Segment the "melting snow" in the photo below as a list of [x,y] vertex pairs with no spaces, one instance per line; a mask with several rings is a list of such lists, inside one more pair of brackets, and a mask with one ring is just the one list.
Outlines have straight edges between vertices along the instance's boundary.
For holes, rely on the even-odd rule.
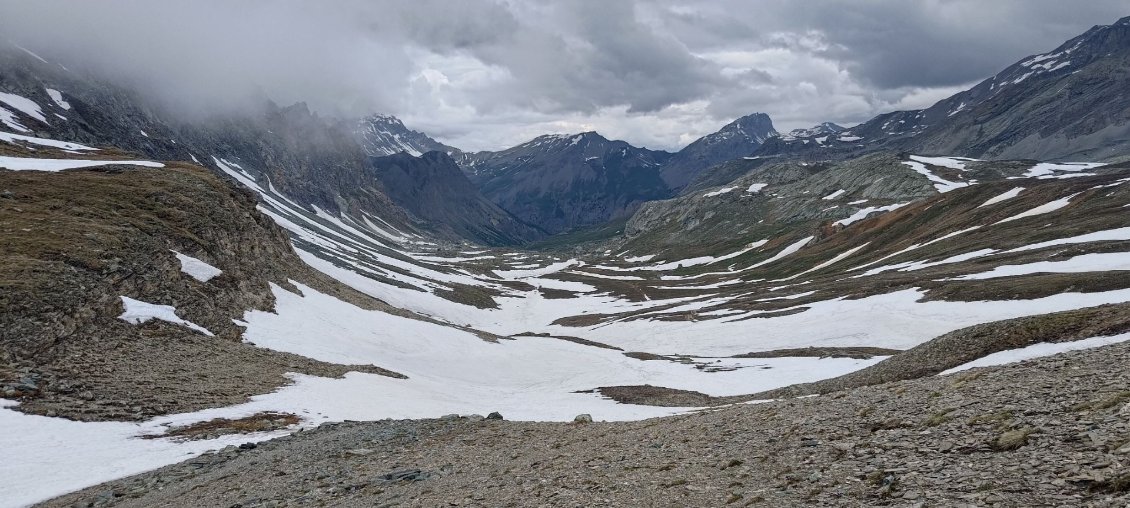
[[925,176],[933,183],[938,192],[943,193],[967,186],[974,182],[956,182],[947,180],[931,172],[923,163],[916,161],[904,161],[901,163],[908,166],[916,172]]
[[[1031,168],[1022,176],[1026,178],[1038,178],[1042,179],[1055,178],[1066,178],[1078,176],[1091,176],[1091,174],[1080,174],[1079,172],[1099,167],[1104,165],[1104,163],[1038,163]],[[1073,174],[1063,174],[1061,173],[1075,173]]]
[[1040,273],[1072,273],[1130,271],[1130,253],[1118,252],[1116,253],[1099,253],[1079,255],[1062,261],[1044,261],[1018,265],[1003,265],[995,267],[991,270],[983,272],[959,276],[949,280],[980,280],[1012,276]]
[[1008,200],[1016,197],[1026,188],[1022,187],[1016,187],[990,199],[978,206],[978,208],[988,206]]
[[52,100],[61,108],[65,110],[71,110],[71,105],[64,98],[61,92],[57,90],[50,88],[46,88],[45,90]]
[[841,189],[821,198],[824,200],[832,200],[846,193],[847,191],[843,189]]
[[89,160],[67,159],[42,159],[0,156],[0,168],[18,171],[25,171],[25,170],[54,172],[71,169],[111,165],[131,165],[154,168],[162,168],[165,164],[149,161],[127,160]]
[[15,94],[0,92],[0,102],[1,102],[21,112],[46,124],[47,120],[38,104],[31,100]]
[[43,146],[59,148],[65,150],[79,151],[86,150],[98,150],[98,149],[80,144],[61,141],[51,139],[28,136],[3,132],[0,132],[0,141],[7,142],[21,141],[27,143]]
[[755,183],[750,185],[746,192],[751,193],[757,193],[769,185],[766,183]]
[[1096,337],[1074,341],[1059,343],[1038,343],[1026,347],[997,352],[942,372],[938,375],[947,375],[979,367],[1003,365],[1057,354],[1072,351],[1090,349],[1124,342],[1130,339],[1130,333],[1119,335]]
[[836,221],[835,224],[846,226],[865,219],[874,212],[886,212],[895,210],[909,204],[910,203],[899,203],[886,206],[870,207],[863,208],[847,218]]
[[712,197],[727,193],[733,191],[738,187],[726,187],[721,189],[704,194],[703,197]]
[[31,132],[31,130],[19,122],[15,114],[0,105],[0,123],[2,123],[9,128],[21,132]]
[[969,162],[977,162],[979,159],[975,159],[960,157],[929,157],[910,155],[911,159],[922,163],[964,171],[966,170],[965,164]]
[[222,270],[196,258],[188,256],[174,250],[170,251],[175,254],[181,265],[181,271],[201,282],[205,282],[221,274]]
[[1071,199],[1080,193],[1077,193],[1045,204],[1021,213],[1004,219],[994,224],[1000,224],[1032,216],[1044,214],[1056,211],[1069,205]]
[[176,310],[173,306],[153,304],[133,299],[125,296],[121,296],[124,312],[118,318],[133,324],[141,324],[152,319],[156,319],[184,326],[208,336],[215,335],[205,328],[183,319],[176,315]]

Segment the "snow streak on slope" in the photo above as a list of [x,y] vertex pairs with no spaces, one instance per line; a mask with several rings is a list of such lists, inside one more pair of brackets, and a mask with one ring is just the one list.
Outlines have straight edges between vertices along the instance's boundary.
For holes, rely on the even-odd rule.
[[30,99],[11,93],[0,92],[0,102],[37,120],[44,123],[48,123],[46,118],[43,114],[39,105]]
[[1016,187],[990,199],[978,206],[978,208],[989,206],[1017,197],[1025,188],[1023,187]]
[[983,367],[1009,364],[1031,359],[1043,357],[1065,352],[1095,348],[1118,343],[1130,340],[1130,333],[1111,336],[1103,336],[1060,343],[1038,343],[1022,348],[997,352],[942,372],[937,375],[947,375],[979,367]]
[[184,326],[208,336],[214,336],[214,334],[205,328],[177,316],[175,308],[171,306],[154,304],[133,299],[125,296],[121,296],[124,311],[118,318],[133,324],[141,324],[152,319],[156,319]]
[[127,160],[89,160],[67,159],[42,159],[19,157],[0,156],[0,169],[7,169],[17,171],[38,171],[55,172],[64,170],[112,165],[129,165],[154,168],[162,168],[165,164],[149,161]]
[[43,146],[63,149],[64,150],[77,151],[98,150],[98,149],[79,144],[48,139],[3,132],[0,132],[0,141],[9,143],[18,142],[28,143]]
[[181,271],[186,274],[201,282],[206,282],[221,274],[222,270],[200,260],[176,251],[171,251],[174,253],[181,265]]
[[1021,213],[1004,219],[994,224],[1001,224],[1024,218],[1053,212],[1063,208],[1069,205],[1071,199],[1079,194],[1076,193],[1045,204]]
[[914,161],[904,161],[903,164],[908,166],[916,172],[926,177],[933,183],[938,192],[943,193],[951,191],[958,188],[969,186],[971,182],[960,182],[948,180],[932,172],[922,162]]

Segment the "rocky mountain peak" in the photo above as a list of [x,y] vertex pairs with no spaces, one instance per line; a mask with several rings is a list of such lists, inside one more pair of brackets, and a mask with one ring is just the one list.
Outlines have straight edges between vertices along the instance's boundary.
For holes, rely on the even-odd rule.
[[713,135],[707,136],[709,137],[731,133],[739,133],[749,139],[755,140],[759,144],[769,137],[776,134],[771,118],[767,114],[758,112],[737,119],[725,126]]
[[676,153],[663,169],[663,180],[673,189],[682,189],[702,171],[717,164],[751,154],[768,139],[778,135],[769,116],[764,113],[754,113],[739,118],[724,126],[716,132],[700,138]]
[[407,128],[400,119],[391,115],[375,114],[364,118],[357,122],[353,129],[354,134],[367,155],[371,157],[379,157],[404,152],[414,156],[418,156],[430,151],[440,151],[450,154],[458,152],[455,148],[442,144],[423,133]]

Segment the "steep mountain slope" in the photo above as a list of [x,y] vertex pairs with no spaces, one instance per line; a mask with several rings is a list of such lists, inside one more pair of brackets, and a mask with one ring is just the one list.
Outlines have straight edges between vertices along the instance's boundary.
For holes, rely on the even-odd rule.
[[782,138],[809,138],[823,136],[835,136],[848,129],[831,122],[823,122],[813,127],[805,129],[795,129],[782,136]]
[[397,117],[386,115],[373,115],[360,120],[354,127],[354,133],[366,154],[372,157],[377,157],[402,153],[417,156],[433,151],[441,151],[450,155],[458,153],[458,149],[443,144],[418,131],[410,130]]
[[[138,93],[38,60],[19,50],[7,46],[0,53],[0,100],[6,129],[87,144],[109,146],[141,153],[158,160],[179,160],[206,165],[220,172],[219,160],[232,162],[254,179],[275,188],[300,204],[360,220],[365,214],[376,216],[400,229],[430,234],[438,239],[496,244],[524,243],[544,235],[497,208],[483,206],[482,199],[457,172],[442,173],[448,178],[437,178],[438,173],[402,174],[392,183],[439,195],[452,195],[452,188],[471,195],[448,202],[444,214],[431,213],[426,217],[405,212],[407,206],[421,211],[416,202],[390,199],[380,176],[387,173],[372,170],[370,153],[432,148],[432,140],[407,130],[393,117],[368,118],[363,129],[354,123],[320,118],[301,103],[282,108],[265,100],[258,112],[184,119],[174,109],[145,101]],[[446,217],[457,221],[451,224],[437,222]],[[432,192],[425,188],[429,185],[441,187]]]
[[541,231],[518,220],[484,197],[466,177],[451,157],[441,151],[432,151],[416,157],[405,153],[373,158],[369,161],[369,169],[381,183],[383,191],[394,202],[423,220],[449,228],[457,237],[478,239],[492,245],[516,245],[545,235]]
[[[284,231],[255,209],[255,198],[198,166],[168,163],[156,169],[111,164],[98,169],[53,173],[37,171],[0,171],[0,227],[5,239],[0,249],[0,394],[21,400],[23,411],[86,420],[140,420],[163,414],[241,403],[250,395],[267,393],[289,383],[287,372],[336,377],[355,370],[394,375],[372,366],[343,366],[265,350],[241,342],[237,319],[250,309],[271,310],[276,302],[270,284],[290,286],[296,280],[374,309],[387,307],[309,268],[295,254]],[[34,152],[6,149],[8,155],[45,156],[43,146]]]
[[[670,190],[658,172],[670,154],[640,150],[592,135],[542,137],[540,146],[487,163],[477,178],[544,190],[543,197],[594,221],[614,206],[640,209],[610,241],[547,252],[465,248],[423,237],[428,204],[484,212],[463,225],[469,229],[499,212],[479,199],[457,199],[468,188],[444,153],[369,157],[346,126],[317,117],[300,105],[201,125],[167,118],[121,89],[78,83],[68,72],[0,72],[5,124],[0,133],[0,445],[0,500],[23,505],[110,481],[57,502],[65,505],[463,504],[901,504],[1124,504],[1130,481],[1127,375],[1130,334],[1130,163],[1098,165],[922,156],[882,149],[847,159],[866,140],[852,129],[815,143],[809,158],[746,156],[711,167],[737,179],[642,205],[622,201],[640,189]],[[1096,349],[965,374],[935,374],[1088,348]],[[815,393],[829,396],[701,409],[757,399]],[[826,161],[818,150],[843,150],[844,158]],[[180,162],[187,156],[223,174]],[[691,185],[716,181],[701,171]]]
[[662,168],[661,174],[665,183],[674,190],[681,190],[702,171],[719,163],[752,154],[766,139],[777,135],[769,116],[763,113],[755,113],[738,119],[723,127],[718,131],[703,137],[688,145],[672,156]]
[[812,135],[776,138],[765,144],[757,154],[836,158],[851,157],[863,151],[882,149],[997,159],[1084,160],[1120,160],[1130,155],[1130,52],[1130,16],[1113,24],[1097,26],[1050,52],[1027,57],[971,88],[941,101],[927,109],[886,113],[842,133],[831,143],[818,143]]
[[669,196],[670,192],[660,176],[659,168],[672,154],[635,147],[625,142],[608,140],[593,131],[574,135],[546,135],[503,151],[468,154],[461,161],[462,168],[489,199],[524,221],[552,233],[598,224],[630,214],[643,202]]

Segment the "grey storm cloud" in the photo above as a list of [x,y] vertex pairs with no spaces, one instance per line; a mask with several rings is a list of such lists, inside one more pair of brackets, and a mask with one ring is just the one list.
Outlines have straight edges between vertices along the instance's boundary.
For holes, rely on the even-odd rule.
[[116,79],[192,111],[230,111],[269,98],[282,104],[303,101],[324,114],[355,117],[375,112],[391,113],[451,144],[470,149],[496,149],[543,133],[592,130],[654,148],[675,149],[739,116],[761,110],[770,114],[779,128],[801,127],[828,120],[849,124],[892,109],[922,107],[995,72],[1022,57],[1047,50],[1094,25],[1109,23],[1128,13],[1125,0],[1094,0],[1083,3],[1046,0],[813,0],[801,2],[783,0],[690,2],[663,0],[484,0],[194,1],[114,0],[83,2],[0,0],[0,36],[112,79]]

